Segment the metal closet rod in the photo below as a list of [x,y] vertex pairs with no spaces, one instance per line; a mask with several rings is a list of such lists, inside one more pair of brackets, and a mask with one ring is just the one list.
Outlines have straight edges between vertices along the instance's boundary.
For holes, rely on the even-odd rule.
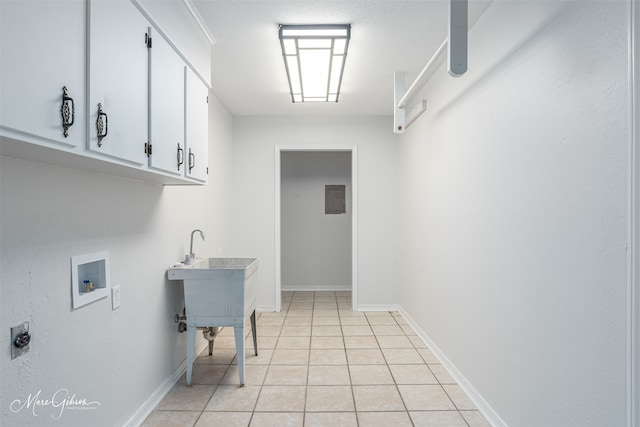
[[448,38],[446,38],[420,73],[404,94],[398,103],[397,108],[404,109],[412,99],[428,81],[431,76],[429,73],[446,50],[448,43]]

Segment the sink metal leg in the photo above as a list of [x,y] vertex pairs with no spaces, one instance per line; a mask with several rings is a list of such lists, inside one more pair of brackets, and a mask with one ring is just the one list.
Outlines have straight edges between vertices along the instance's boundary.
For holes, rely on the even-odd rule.
[[257,356],[258,354],[257,340],[256,319],[256,315],[255,310],[254,310],[250,317],[252,332],[253,342],[255,355]]
[[239,326],[234,326],[234,332],[238,365],[239,378],[240,386],[243,387],[245,382],[244,380],[245,368],[245,360],[244,337],[244,325],[242,324]]
[[194,355],[194,351],[196,331],[197,330],[196,326],[187,326],[187,356],[186,365],[187,363],[186,380],[187,386],[191,386],[192,372]]

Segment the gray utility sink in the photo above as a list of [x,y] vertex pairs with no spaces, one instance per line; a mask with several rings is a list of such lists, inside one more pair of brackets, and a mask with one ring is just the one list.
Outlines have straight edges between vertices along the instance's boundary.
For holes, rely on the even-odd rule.
[[187,330],[187,384],[191,385],[192,369],[196,331],[197,327],[218,327],[233,326],[234,330],[240,385],[244,385],[245,360],[244,341],[244,331],[245,321],[250,318],[253,336],[254,350],[257,356],[257,346],[255,308],[257,297],[257,280],[258,258],[197,258],[188,264],[176,264],[167,270],[168,280],[182,280],[184,284],[184,294]]

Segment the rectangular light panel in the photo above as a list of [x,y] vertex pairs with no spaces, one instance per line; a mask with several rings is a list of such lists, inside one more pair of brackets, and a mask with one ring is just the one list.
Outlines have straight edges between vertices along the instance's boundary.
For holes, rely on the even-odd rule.
[[351,26],[347,25],[279,25],[279,36],[290,88],[292,102],[337,102],[339,97],[341,82],[349,43]]

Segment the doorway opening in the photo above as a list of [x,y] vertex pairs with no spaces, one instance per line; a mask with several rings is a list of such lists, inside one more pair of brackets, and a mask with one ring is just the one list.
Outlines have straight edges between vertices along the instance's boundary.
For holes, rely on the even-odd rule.
[[351,309],[356,310],[357,300],[357,151],[355,146],[276,146],[275,153],[275,281],[275,304],[278,311],[282,309],[282,292],[310,291],[350,293]]

